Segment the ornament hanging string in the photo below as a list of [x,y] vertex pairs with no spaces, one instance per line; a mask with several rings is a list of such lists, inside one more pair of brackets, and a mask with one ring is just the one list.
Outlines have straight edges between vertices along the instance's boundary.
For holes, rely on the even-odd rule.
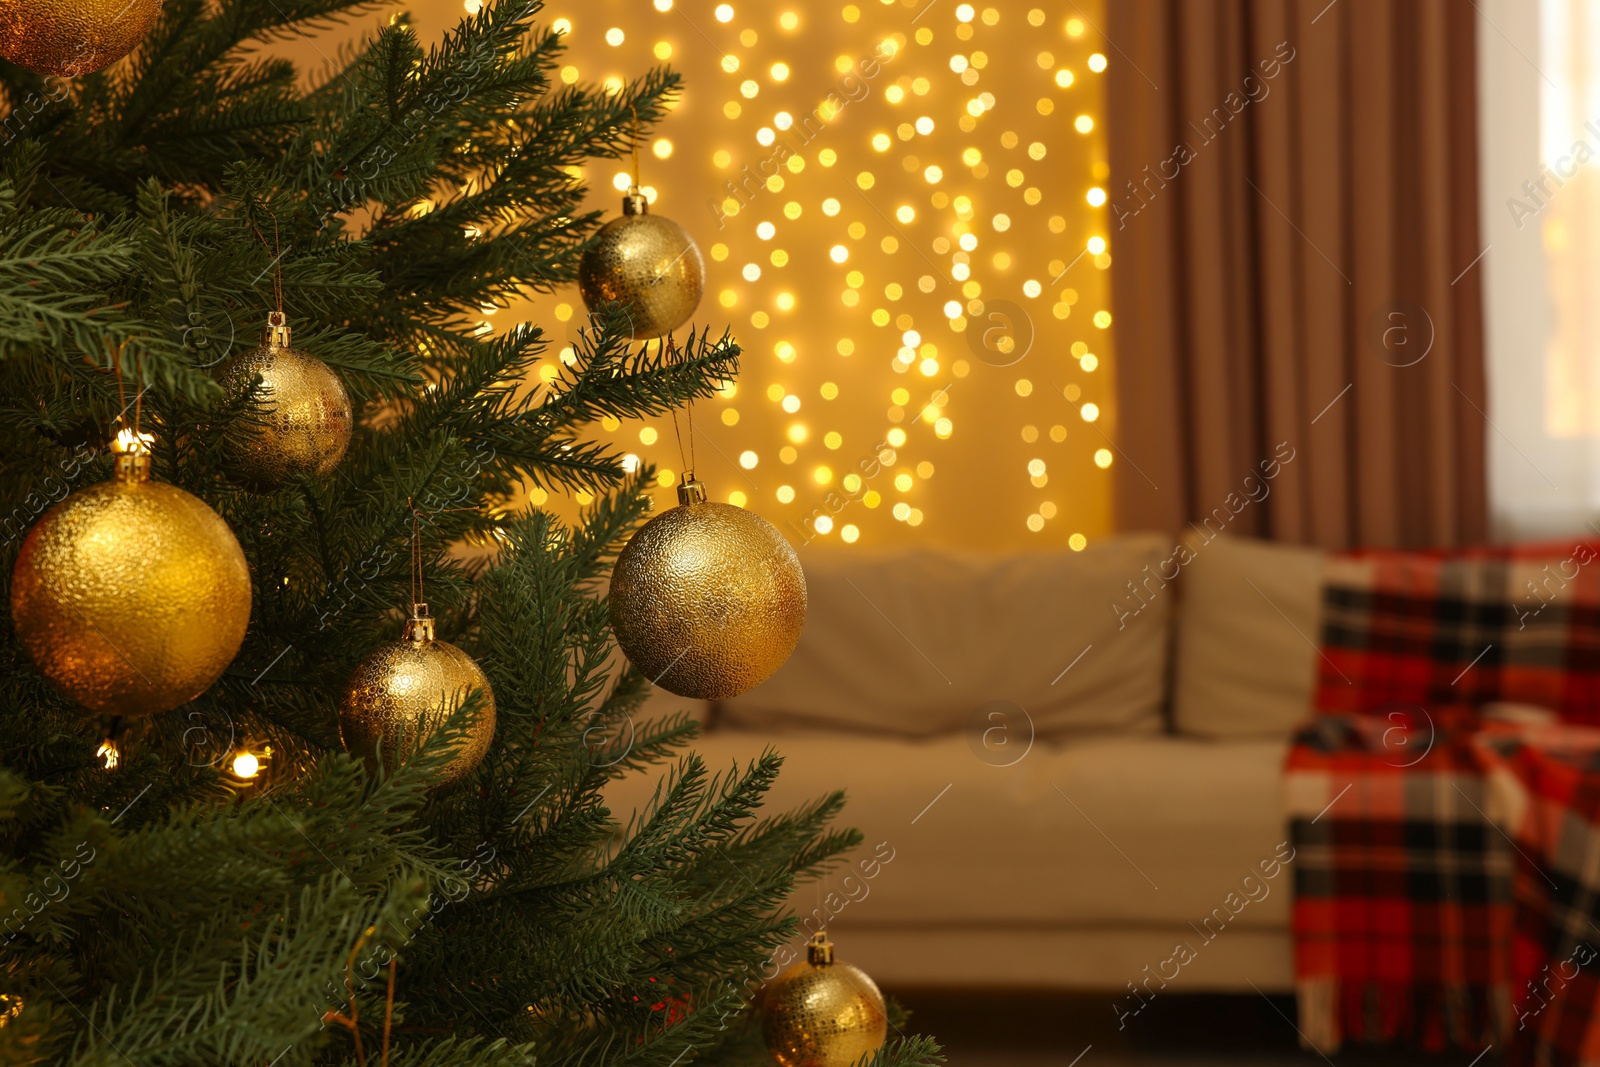
[[411,559],[412,567],[411,584],[411,598],[414,605],[424,603],[422,553],[420,535],[420,516],[412,499],[408,497],[408,506],[412,515]]
[[273,252],[273,280],[275,309],[280,316],[284,313],[282,266],[282,255],[278,222],[275,214],[273,214],[274,239],[271,245],[267,243],[265,237],[252,219],[247,219],[248,225],[265,249]]
[[633,188],[637,190],[640,186],[639,139],[639,127],[636,107],[630,104],[630,110],[632,117],[631,137],[632,183]]
[[[688,424],[688,450],[685,456],[684,435],[679,424],[677,407],[672,408],[675,435],[686,482],[691,477],[696,469],[694,442],[693,411],[694,405],[692,396],[684,405]],[[631,119],[631,138],[632,184],[635,191],[640,188],[639,126],[636,106],[630,105]],[[664,341],[668,363],[681,362],[679,348],[670,337]]]
[[124,417],[128,407],[125,394],[125,385],[122,370],[122,355],[126,342],[117,346],[112,355],[112,364],[117,384],[120,409],[118,418],[120,419]]
[[381,1059],[381,1067],[389,1067],[389,1053],[395,995],[397,958],[391,955],[388,965],[388,974],[386,1000]]
[[[111,351],[113,373],[117,382],[120,409],[117,419],[124,422],[129,405],[125,393],[125,384],[122,365],[123,354],[130,341],[124,340]],[[132,430],[134,441],[132,448],[138,449],[142,443],[142,397],[144,390],[141,361],[136,356],[134,369],[139,386],[132,404],[134,411]]]
[[[677,407],[672,409],[675,436],[686,481],[691,479],[697,467],[695,454],[693,417],[694,403],[692,396],[684,405],[688,427],[688,448],[685,456],[684,435],[679,423]],[[631,122],[631,163],[633,192],[641,189],[639,146],[640,142],[639,124],[636,107],[630,104]],[[664,342],[668,364],[681,362],[680,351],[674,341],[669,337]]]
[[142,397],[144,390],[142,375],[142,361],[136,354],[135,359],[135,374],[139,384],[134,401],[134,437],[142,445]]
[[[687,482],[696,469],[693,417],[694,403],[692,396],[684,405],[688,426],[688,453],[686,459],[684,452],[684,436],[679,425],[677,407],[672,408],[674,429],[680,455],[680,461],[684,466]],[[666,342],[669,362],[681,363],[680,352],[675,342],[669,337]]]
[[[420,528],[422,513],[415,505],[413,498],[408,497],[407,504],[412,516],[411,555],[411,592],[413,605],[425,604],[424,575],[424,556],[420,534]],[[473,506],[460,508],[440,509],[430,512],[430,516],[450,513],[479,510]]]
[[[369,926],[357,940],[350,953],[345,972],[347,999],[349,1011],[347,1015],[332,1009],[323,1015],[323,1021],[337,1023],[350,1031],[353,1037],[355,1054],[358,1065],[365,1067],[366,1059],[359,1024],[359,1014],[353,970],[355,958],[370,937],[376,932],[376,928]],[[395,992],[397,958],[391,954],[388,965],[387,990],[381,1049],[381,1067],[388,1067],[390,1042]]]

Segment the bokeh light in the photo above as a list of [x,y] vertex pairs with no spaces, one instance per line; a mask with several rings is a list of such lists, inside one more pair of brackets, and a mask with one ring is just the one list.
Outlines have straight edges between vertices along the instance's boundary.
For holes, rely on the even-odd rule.
[[[562,83],[613,85],[665,61],[684,74],[684,88],[646,143],[640,178],[655,194],[650,210],[685,225],[705,253],[708,287],[694,327],[730,330],[743,349],[740,385],[697,403],[698,475],[714,496],[760,512],[798,543],[797,531],[862,546],[931,540],[991,548],[1045,542],[1078,548],[1110,527],[1110,369],[1115,367],[1107,284],[1119,195],[1110,181],[1102,123],[1107,44],[1098,33],[1106,0],[1081,0],[1070,16],[1047,7],[919,6],[859,1],[826,8],[718,4],[708,9],[659,0],[643,12],[625,0],[595,0],[584,10],[556,0],[549,11],[570,45],[558,68]],[[657,506],[670,506],[683,466],[670,416],[600,423],[597,433],[640,464],[661,468]],[[554,341],[533,379],[556,385],[588,318],[571,290],[534,298],[532,309],[484,318],[490,333],[526,318],[544,325]],[[615,218],[618,191],[633,180],[623,159],[570,169],[591,191],[585,206]]]

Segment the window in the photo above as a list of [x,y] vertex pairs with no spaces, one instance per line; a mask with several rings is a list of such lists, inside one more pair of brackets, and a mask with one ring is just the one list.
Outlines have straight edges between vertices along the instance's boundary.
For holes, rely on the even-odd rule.
[[1600,517],[1600,2],[1587,0],[1481,0],[1478,36],[1480,135],[1480,203],[1487,254],[1483,258],[1490,409],[1489,458],[1491,506],[1498,536],[1515,539],[1579,531]]

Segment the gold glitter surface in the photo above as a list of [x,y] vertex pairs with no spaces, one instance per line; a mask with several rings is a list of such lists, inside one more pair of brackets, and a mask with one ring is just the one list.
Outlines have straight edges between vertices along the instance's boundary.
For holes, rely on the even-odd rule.
[[249,622],[252,592],[245,556],[227,524],[206,503],[174,486],[137,479],[117,479],[78,491],[47,512],[26,538],[15,566],[11,591],[11,610],[20,642],[41,671],[68,697],[104,715],[142,716],[168,710],[195,698],[211,686],[236,655]]
[[470,691],[481,688],[483,696],[469,734],[440,773],[435,783],[442,786],[458,780],[477,766],[487,752],[495,732],[496,717],[493,691],[486,676],[472,658],[451,643],[425,637],[410,637],[378,647],[357,669],[346,687],[339,714],[341,735],[348,752],[375,764],[381,738],[385,768],[393,770],[397,755],[413,750],[462,704]]
[[698,248],[683,227],[663,217],[648,215],[643,197],[630,197],[624,206],[627,213],[604,226],[579,265],[580,292],[586,307],[593,311],[610,300],[625,305],[633,323],[632,338],[639,341],[657,338],[685,325],[696,309],[704,291],[705,265]]
[[614,567],[610,591],[610,618],[618,643],[632,664],[659,686],[681,696],[711,700],[730,698],[759,684],[785,662],[799,639],[807,608],[806,580],[795,552],[778,531],[755,514],[727,503],[701,502],[677,506],[648,521],[621,552]]
[[887,1016],[884,998],[872,979],[857,967],[843,962],[816,963],[806,960],[785,971],[764,992],[761,1010],[763,1035],[767,1048],[779,1067],[848,1067],[879,1048],[887,1036]]
[[0,56],[42,75],[70,77],[99,71],[126,55],[143,39],[161,13],[162,0],[8,0],[0,5]]
[[231,439],[227,461],[231,476],[253,489],[271,491],[299,474],[324,477],[332,473],[344,455],[352,432],[352,406],[340,377],[319,360],[286,345],[268,342],[232,358],[222,369],[222,383],[232,396],[243,393],[258,374],[263,382],[256,395],[265,421],[247,440]]

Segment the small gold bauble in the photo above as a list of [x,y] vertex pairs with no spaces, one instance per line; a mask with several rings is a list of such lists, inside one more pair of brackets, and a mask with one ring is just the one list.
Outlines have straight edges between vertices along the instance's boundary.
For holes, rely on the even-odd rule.
[[129,53],[144,38],[161,13],[162,0],[11,0],[0,4],[0,56],[41,75],[71,77],[101,70]]
[[834,960],[832,944],[823,932],[816,933],[808,946],[808,958],[779,975],[764,992],[760,1008],[765,1045],[779,1067],[849,1067],[877,1050],[886,1040],[888,1020],[884,998],[873,980],[856,966]]
[[250,618],[252,588],[245,556],[226,522],[204,502],[174,486],[150,481],[148,452],[119,453],[114,479],[74,493],[48,511],[27,536],[16,561],[11,588],[11,611],[20,643],[47,678],[71,699],[104,715],[143,716],[171,709],[198,697],[216,681],[240,649]]
[[452,759],[435,775],[434,786],[450,784],[467,775],[483,759],[493,739],[496,722],[494,695],[487,677],[472,658],[454,645],[434,638],[434,621],[424,603],[415,605],[402,640],[380,646],[357,668],[346,686],[339,712],[341,737],[348,752],[376,766],[380,746],[384,768],[392,771],[403,754],[415,749],[463,704],[472,690],[481,690],[482,696],[468,736],[456,746]]
[[230,474],[245,486],[262,491],[273,491],[295,476],[324,477],[331,474],[345,454],[352,431],[352,406],[340,377],[319,360],[290,346],[292,336],[281,312],[273,312],[261,345],[231,358],[221,369],[222,384],[232,397],[243,394],[258,375],[262,380],[257,395],[265,421],[243,439],[230,438],[226,459]]
[[686,324],[700,302],[705,282],[705,268],[701,253],[688,233],[674,221],[648,214],[647,200],[637,189],[630,189],[624,201],[624,214],[602,228],[578,267],[580,291],[586,306],[592,313],[609,301],[624,305],[632,323],[632,340],[647,340],[663,336]]
[[761,683],[785,662],[799,639],[808,605],[804,574],[793,548],[767,521],[735,505],[706,501],[704,488],[689,473],[679,491],[680,505],[648,521],[621,552],[614,566],[609,595],[610,620],[619,645],[632,664],[659,686],[680,696],[709,700],[728,699]]

